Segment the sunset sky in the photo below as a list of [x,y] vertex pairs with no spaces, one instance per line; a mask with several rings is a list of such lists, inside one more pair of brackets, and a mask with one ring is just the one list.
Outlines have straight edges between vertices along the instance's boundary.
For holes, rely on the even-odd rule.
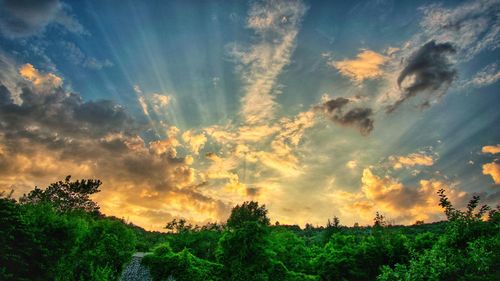
[[102,191],[94,197],[105,214],[122,217],[147,229],[159,230],[174,217],[200,224],[210,221],[225,221],[233,205],[251,199],[267,205],[272,223],[324,225],[329,217],[338,216],[343,224],[371,224],[377,210],[397,224],[411,224],[420,219],[429,222],[443,219],[436,192],[444,187],[453,202],[462,207],[475,193],[492,206],[500,204],[500,1],[293,1],[116,1],[0,0],[0,190],[15,190],[16,198],[36,186],[44,187],[71,174],[75,178],[97,178],[103,181]]

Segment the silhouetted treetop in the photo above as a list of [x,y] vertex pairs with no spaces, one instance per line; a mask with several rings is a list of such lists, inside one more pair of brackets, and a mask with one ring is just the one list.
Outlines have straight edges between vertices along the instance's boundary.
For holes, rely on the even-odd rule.
[[99,213],[99,208],[98,204],[90,199],[90,195],[94,194],[100,191],[99,188],[102,183],[100,180],[94,179],[71,181],[71,177],[69,174],[64,181],[59,181],[51,184],[44,190],[36,187],[27,194],[24,194],[20,199],[20,203],[24,204],[31,203],[42,203],[44,202],[52,204],[58,211],[65,212],[75,210],[83,210],[90,213]]
[[231,228],[237,228],[242,226],[246,222],[256,222],[263,225],[269,225],[270,221],[267,215],[267,210],[264,205],[259,206],[258,202],[250,201],[246,201],[241,206],[237,205],[232,209],[231,214],[227,222],[227,226]]

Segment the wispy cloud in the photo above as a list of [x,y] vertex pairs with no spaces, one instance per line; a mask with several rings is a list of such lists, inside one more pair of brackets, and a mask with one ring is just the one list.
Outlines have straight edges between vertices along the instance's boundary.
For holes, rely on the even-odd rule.
[[498,67],[497,63],[492,63],[486,66],[478,72],[469,80],[464,83],[464,86],[467,86],[471,85],[476,88],[484,87],[495,83],[499,80],[500,80],[500,71]]
[[11,0],[3,0],[0,9],[0,32],[5,36],[9,38],[20,38],[33,36],[43,32],[48,25],[53,24],[61,26],[67,30],[79,34],[84,34],[88,33],[81,24],[77,21],[75,17],[69,13],[69,7],[58,0],[21,1]]
[[400,169],[404,167],[425,166],[432,166],[434,163],[434,159],[432,156],[422,152],[418,152],[416,153],[412,153],[408,155],[404,156],[394,156],[388,157],[392,160],[394,169]]
[[500,45],[500,24],[498,20],[498,14],[500,10],[500,1],[496,0],[479,0],[466,2],[454,8],[446,8],[436,4],[425,6],[421,8],[424,16],[420,24],[424,33],[420,36],[440,42],[452,42],[456,47],[459,53],[461,60],[468,60],[485,50],[496,50]]
[[288,1],[275,0],[271,1],[259,1],[254,3],[250,9],[246,25],[255,32],[256,36],[255,42],[248,47],[236,46],[231,50],[231,55],[238,61],[240,70],[245,88],[245,94],[241,101],[243,117],[248,124],[255,124],[273,119],[275,106],[273,91],[276,86],[279,75],[290,62],[302,18],[307,8],[301,0]]

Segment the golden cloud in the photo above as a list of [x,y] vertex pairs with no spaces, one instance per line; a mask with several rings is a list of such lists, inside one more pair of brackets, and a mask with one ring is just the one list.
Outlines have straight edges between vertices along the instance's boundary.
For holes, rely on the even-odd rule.
[[330,61],[329,65],[336,68],[343,75],[358,83],[366,79],[372,79],[377,78],[383,75],[384,73],[380,67],[385,64],[388,59],[384,56],[373,51],[364,49],[355,58],[350,60],[348,59],[340,61]]
[[[490,175],[492,178],[495,184],[500,184],[500,164],[496,161],[482,165],[482,173],[485,175]],[[482,149],[482,153],[496,154],[500,153],[500,144],[496,144],[498,145],[484,146]]]
[[190,130],[183,133],[182,136],[183,141],[189,145],[192,152],[196,155],[198,155],[200,150],[205,144],[207,140],[207,139],[204,133],[197,134],[193,133],[194,132]]
[[432,221],[443,219],[443,211],[439,204],[439,199],[437,195],[437,191],[442,188],[446,190],[449,197],[452,202],[462,202],[467,194],[457,190],[450,184],[436,179],[420,180],[417,186],[408,186],[394,178],[387,176],[381,177],[374,174],[371,169],[367,168],[363,170],[362,179],[361,192],[336,191],[329,195],[339,207],[340,214],[345,218],[353,220],[357,220],[361,219],[360,223],[371,223],[371,219],[378,210],[389,218],[394,220],[398,223],[410,224],[418,220]]
[[413,153],[406,156],[395,156],[389,157],[394,161],[393,168],[396,169],[400,169],[404,167],[423,166],[432,166],[434,163],[434,159],[430,156],[423,153]]
[[483,165],[482,167],[482,171],[484,175],[490,175],[492,178],[495,184],[499,185],[500,183],[500,164],[499,164],[495,162],[491,162],[493,163],[488,163]]
[[500,153],[500,144],[496,144],[498,145],[484,146],[482,149],[482,153],[485,153],[496,154]]
[[43,73],[37,70],[33,65],[28,63],[23,65],[19,69],[19,74],[25,79],[31,82],[37,91],[45,93],[49,92],[56,88],[60,87],[62,84],[62,80],[63,79],[52,73]]

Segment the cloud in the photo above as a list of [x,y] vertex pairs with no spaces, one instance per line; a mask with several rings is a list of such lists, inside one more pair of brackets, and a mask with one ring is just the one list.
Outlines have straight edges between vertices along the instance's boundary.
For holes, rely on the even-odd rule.
[[245,93],[241,101],[242,105],[242,115],[247,123],[252,124],[268,121],[274,117],[275,102],[273,92],[276,87],[278,77],[285,66],[289,64],[302,18],[306,11],[306,7],[300,0],[288,1],[262,1],[254,2],[250,9],[247,21],[247,26],[254,31],[257,37],[255,43],[248,47],[234,46],[229,53],[239,62],[238,69],[241,73],[245,89]]
[[69,14],[69,7],[58,0],[30,0],[26,1],[10,0],[3,0],[0,9],[0,32],[5,36],[9,38],[20,38],[33,36],[42,33],[48,25],[55,24],[63,27],[67,30],[74,33],[81,34],[87,33],[83,27],[73,16]]
[[100,60],[96,58],[84,54],[82,50],[72,42],[64,41],[60,43],[60,44],[64,51],[63,52],[64,57],[71,63],[82,67],[94,70],[99,70],[106,67],[111,67],[114,65],[109,59]]
[[386,57],[373,51],[369,50],[362,50],[355,58],[350,60],[348,59],[340,61],[331,61],[327,64],[339,70],[342,75],[346,76],[355,82],[359,83],[366,79],[373,79],[381,77],[383,74],[381,67],[387,60]]
[[442,188],[447,189],[449,195],[452,201],[461,200],[466,194],[457,191],[444,182],[432,179],[428,180],[421,180],[417,187],[409,187],[396,180],[388,176],[380,177],[374,174],[369,168],[363,170],[361,191],[363,195],[373,206],[370,211],[378,210],[404,223],[411,223],[417,220],[435,220],[442,215],[442,209],[438,206],[439,200],[437,195],[437,191]]
[[[456,188],[456,184],[434,178],[424,179],[412,185],[403,183],[396,178],[386,175],[380,176],[373,172],[373,167],[363,169],[361,180],[361,189],[358,191],[347,191],[336,189],[326,195],[330,204],[337,206],[337,214],[344,220],[357,221],[362,224],[372,224],[375,212],[379,212],[386,216],[389,220],[397,224],[411,224],[418,220],[423,220],[427,222],[443,220],[445,217],[443,213],[443,209],[439,206],[439,198],[436,192],[441,189],[445,189],[448,196],[456,207],[461,208],[465,206],[470,195],[466,192],[461,191]],[[480,194],[486,203],[495,202],[494,196],[487,196],[484,194]]]
[[[500,24],[498,20],[499,0],[478,0],[476,1],[466,1],[449,9],[442,4],[431,4],[418,9],[424,14],[420,22],[420,30],[400,46],[399,51],[391,56],[386,68],[387,72],[384,76],[386,82],[376,101],[377,106],[385,107],[388,112],[392,112],[411,97],[418,96],[423,97],[419,107],[429,106],[441,97],[446,94],[457,75],[452,66],[472,60],[482,53],[496,50],[500,45]],[[477,79],[461,82],[459,86],[467,86],[480,87],[496,80],[496,71],[490,66],[477,74]],[[409,67],[419,53],[423,55],[420,60],[426,71],[414,72],[414,68],[423,69],[413,63],[413,67]],[[435,57],[423,54],[424,49],[433,49]],[[433,59],[437,59],[437,63],[433,63]]]
[[172,97],[168,95],[164,95],[156,93],[146,94],[144,93],[139,85],[134,85],[133,88],[138,97],[138,101],[141,108],[143,112],[146,116],[151,117],[149,109],[150,109],[158,116],[162,116],[165,112],[168,106],[172,100]]
[[[498,163],[498,159],[497,159],[490,163],[483,164],[482,169],[482,173],[485,175],[490,175],[492,178],[495,184],[500,184],[500,164]],[[491,154],[495,155],[500,153],[500,144],[496,144],[498,145],[484,146],[482,149],[482,153],[485,154]]]
[[346,163],[346,167],[347,167],[352,170],[356,169],[358,166],[358,165],[357,161],[353,160],[351,160]]
[[[203,129],[209,137],[216,142],[224,145],[221,151],[226,152],[227,156],[223,158],[214,154],[207,154],[211,160],[218,159],[225,163],[230,163],[231,173],[235,175],[234,169],[238,167],[240,171],[246,171],[247,164],[252,165],[252,169],[256,169],[269,175],[277,174],[282,177],[295,177],[304,173],[303,164],[297,154],[297,148],[300,144],[304,136],[306,130],[313,127],[316,123],[315,111],[303,111],[292,117],[284,117],[275,123],[267,125],[247,125],[239,127],[234,127],[228,126],[224,128],[216,126]],[[265,188],[261,188],[257,194],[265,194]],[[252,178],[257,177],[258,172],[250,174]],[[219,166],[218,171],[224,171],[225,176],[227,169],[221,169]],[[247,180],[245,175],[239,180],[243,181]]]
[[56,79],[49,73],[41,73],[32,66],[26,66],[14,79],[21,90],[19,103],[14,103],[13,95],[8,88],[3,85],[5,76],[0,76],[0,186],[2,190],[14,187],[16,191],[16,196],[28,191],[35,185],[43,186],[69,174],[77,178],[100,178],[104,183],[102,192],[95,197],[107,215],[128,216],[136,223],[149,228],[154,218],[145,218],[140,215],[152,210],[192,219],[195,222],[212,219],[223,220],[229,211],[228,204],[204,194],[205,190],[200,185],[200,175],[192,166],[194,159],[190,155],[182,156],[177,154],[176,147],[180,145],[176,137],[179,130],[172,126],[168,128],[168,138],[147,142],[140,135],[147,128],[145,124],[131,117],[125,108],[109,100],[84,101],[79,94],[65,91],[60,80],[57,87],[48,92],[36,81],[46,81],[51,86]]
[[197,134],[193,133],[194,132],[190,130],[183,133],[182,136],[183,141],[188,144],[191,149],[192,152],[197,155],[199,154],[200,149],[202,149],[205,144],[207,140],[207,139],[204,133]]
[[326,117],[327,117],[334,122],[344,126],[354,127],[358,128],[361,134],[366,135],[370,133],[373,129],[373,112],[371,108],[356,107],[352,107],[349,109],[344,108],[353,102],[346,98],[340,97],[324,101],[321,105],[319,105],[314,107],[315,109],[324,113]]
[[473,76],[470,80],[466,82],[466,86],[471,85],[478,88],[480,87],[484,87],[495,83],[500,79],[500,70],[499,72],[497,63],[491,63],[485,67]]
[[500,144],[496,144],[498,145],[484,146],[482,149],[482,153],[485,153],[496,154],[500,153]]
[[499,37],[500,33],[500,24],[498,20],[499,4],[499,0],[479,0],[467,2],[454,8],[447,8],[434,4],[420,8],[425,15],[420,23],[425,37],[434,39],[438,42],[453,42],[459,54],[460,59],[465,61],[471,59],[484,50],[494,50],[498,48],[500,41]]
[[242,141],[253,142],[257,142],[274,134],[280,129],[278,126],[260,125],[256,125],[254,126],[242,126],[238,128],[238,140]]
[[38,92],[47,93],[55,89],[60,87],[62,84],[62,79],[56,75],[52,73],[42,73],[36,69],[35,69],[33,65],[29,64],[23,64],[19,69],[19,74],[25,79],[31,82]]
[[484,175],[490,175],[492,178],[495,184],[500,184],[500,164],[495,162],[491,162],[493,163],[488,163],[483,165],[482,167],[482,171]]
[[395,156],[389,157],[392,159],[393,163],[393,168],[396,169],[400,169],[404,167],[425,166],[431,166],[434,164],[434,160],[432,156],[424,154],[425,153],[412,153],[406,156]]
[[450,62],[448,56],[456,53],[456,49],[449,43],[438,43],[431,41],[422,46],[410,56],[406,62],[406,65],[400,73],[397,79],[398,87],[403,91],[400,98],[388,108],[387,112],[391,112],[396,109],[405,101],[420,94],[426,94],[429,96],[422,101],[422,105],[428,104],[431,98],[435,96],[438,98],[445,94],[453,81],[456,77],[457,73]]

